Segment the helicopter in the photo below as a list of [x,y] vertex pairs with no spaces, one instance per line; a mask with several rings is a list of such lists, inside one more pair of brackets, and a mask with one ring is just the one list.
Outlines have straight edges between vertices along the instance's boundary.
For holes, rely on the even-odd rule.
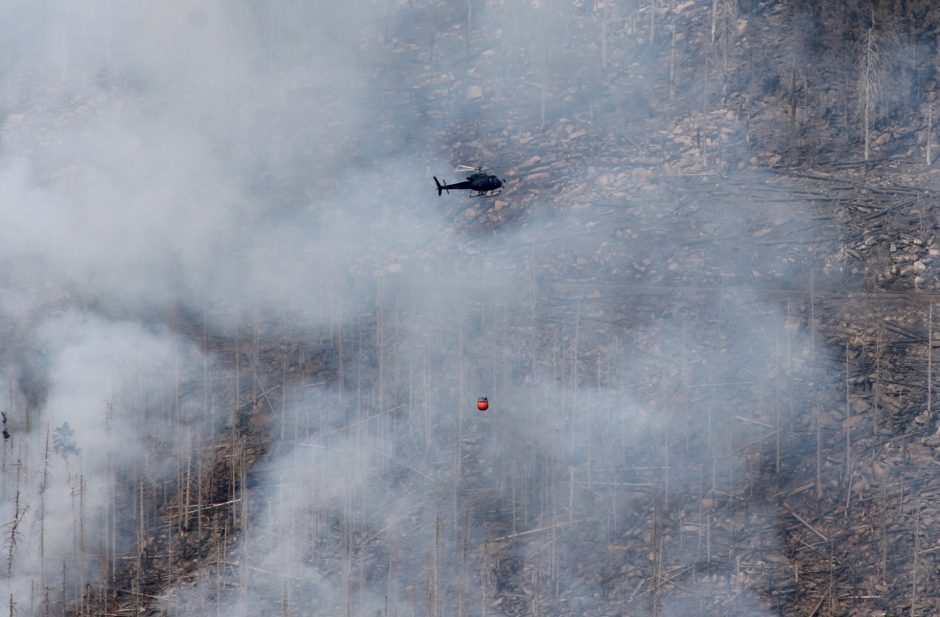
[[494,196],[501,193],[501,188],[506,180],[499,179],[496,175],[492,175],[485,172],[483,166],[473,167],[460,165],[456,168],[460,171],[472,171],[473,173],[466,177],[466,181],[448,185],[445,180],[443,184],[435,177],[434,178],[439,196],[445,191],[449,192],[450,189],[461,190],[470,190],[470,197]]

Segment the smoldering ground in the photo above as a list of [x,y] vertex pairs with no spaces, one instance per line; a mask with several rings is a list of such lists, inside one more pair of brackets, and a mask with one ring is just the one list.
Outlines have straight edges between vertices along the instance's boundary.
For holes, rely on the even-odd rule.
[[[740,440],[761,439],[760,423],[739,425],[742,400],[759,407],[782,383],[766,376],[785,363],[793,380],[812,346],[800,328],[806,314],[753,290],[675,298],[664,305],[647,296],[661,270],[680,263],[682,281],[746,279],[752,270],[773,270],[777,255],[756,249],[745,257],[716,242],[700,247],[673,233],[680,212],[663,192],[652,191],[598,225],[589,213],[552,217],[547,213],[584,196],[558,180],[535,198],[523,222],[479,237],[444,213],[425,172],[461,163],[522,164],[545,142],[518,138],[569,116],[590,129],[588,140],[644,123],[661,66],[594,42],[598,63],[620,64],[613,95],[607,85],[598,97],[608,102],[630,89],[625,119],[603,120],[591,89],[569,90],[592,79],[569,51],[605,23],[583,3],[469,4],[470,12],[368,2],[328,10],[295,2],[273,6],[176,3],[134,8],[101,3],[59,12],[57,20],[28,19],[35,36],[13,36],[5,78],[0,245],[4,284],[30,307],[2,306],[21,323],[31,364],[27,372],[11,357],[5,373],[35,376],[43,395],[29,432],[23,417],[24,378],[11,382],[19,443],[32,444],[21,460],[32,481],[30,517],[46,497],[61,512],[70,504],[69,471],[41,484],[44,434],[67,419],[75,430],[90,512],[104,512],[114,479],[96,456],[106,452],[130,474],[170,478],[223,421],[199,405],[206,392],[176,393],[176,382],[203,383],[210,352],[158,323],[179,306],[212,331],[235,337],[242,325],[278,321],[306,340],[331,327],[346,354],[330,388],[297,381],[285,389],[272,455],[243,494],[246,529],[231,547],[243,585],[230,595],[221,585],[232,563],[205,572],[195,591],[175,587],[165,609],[198,614],[209,599],[243,614],[277,604],[370,612],[388,607],[432,615],[448,610],[483,610],[495,600],[562,611],[578,602],[597,612],[652,562],[679,567],[711,561],[701,538],[721,535],[683,495],[713,501],[742,493],[771,454],[766,440],[746,463],[727,454]],[[18,605],[25,606],[29,584],[75,547],[74,521],[46,524],[48,563],[37,559],[37,545],[17,544],[10,587]],[[662,525],[694,525],[695,542],[655,545],[651,510],[665,495],[684,506]],[[740,237],[749,203],[730,200],[701,215],[703,229]],[[110,403],[116,400],[122,418],[157,416],[157,427],[128,421],[116,448],[100,446]],[[614,176],[624,169],[598,146],[590,159],[570,163]],[[179,437],[175,407],[200,416],[201,439]],[[139,458],[165,440],[174,444],[169,462]],[[448,142],[456,135],[474,161],[451,160]],[[773,527],[775,512],[754,506],[760,513],[750,529]],[[471,405],[479,394],[491,396],[492,413],[481,417]],[[528,66],[543,62],[542,83],[527,83]],[[92,527],[86,540],[91,546],[112,542]],[[535,193],[524,184],[507,191],[507,200]],[[627,575],[599,585],[613,563]],[[218,382],[231,386],[232,373],[215,367]],[[19,516],[7,492],[5,520]],[[537,598],[520,591],[534,576]],[[732,394],[715,394],[714,385],[732,383]],[[66,306],[66,318],[47,314],[54,306]],[[779,280],[795,279],[794,265]]]
[[[385,342],[380,351],[353,352],[346,360],[346,390],[297,390],[282,419],[280,453],[257,479],[254,527],[236,551],[243,586],[238,611],[252,612],[272,602],[335,611],[476,611],[506,595],[525,612],[542,596],[542,610],[603,612],[611,599],[628,597],[631,591],[614,571],[630,574],[650,566],[649,550],[672,569],[699,567],[733,586],[730,567],[718,565],[703,539],[721,544],[729,531],[780,548],[764,533],[776,525],[776,514],[758,488],[773,462],[772,426],[747,425],[751,415],[762,419],[775,398],[772,371],[786,365],[785,340],[796,365],[809,357],[809,343],[771,305],[755,311],[755,299],[724,297],[719,318],[716,307],[646,322],[640,341],[628,330],[607,334],[602,349],[590,321],[597,309],[585,300],[579,317],[569,312],[553,332],[538,334],[523,298],[474,300],[446,295],[388,297],[376,331],[366,333]],[[700,504],[750,493],[739,530],[710,528]],[[219,598],[210,578],[195,590],[177,595],[165,605],[172,611],[236,600]],[[490,394],[491,410],[481,415],[471,404],[479,392]],[[396,324],[422,323],[420,332],[396,329]],[[808,378],[812,372],[790,366],[789,374]],[[741,447],[753,449],[747,458],[731,454]],[[649,610],[644,593],[634,610]],[[675,525],[686,530],[674,536],[663,530]],[[469,284],[476,295],[493,290]],[[667,540],[656,542],[656,525]]]
[[[12,368],[41,373],[45,392],[38,409],[18,389],[9,392],[8,436],[4,442],[3,517],[8,521],[5,536],[5,585],[16,604],[38,606],[48,594],[36,594],[35,581],[46,580],[53,567],[61,571],[63,584],[80,587],[95,579],[98,570],[89,555],[124,549],[133,542],[135,530],[115,525],[115,500],[142,478],[163,479],[178,471],[172,458],[185,455],[177,446],[198,447],[213,426],[180,388],[187,389],[180,376],[195,374],[202,361],[193,347],[165,330],[144,329],[139,323],[104,320],[70,311],[49,315],[26,337],[24,355],[32,358],[28,370],[21,362]],[[37,382],[14,373],[8,382],[13,386]]]

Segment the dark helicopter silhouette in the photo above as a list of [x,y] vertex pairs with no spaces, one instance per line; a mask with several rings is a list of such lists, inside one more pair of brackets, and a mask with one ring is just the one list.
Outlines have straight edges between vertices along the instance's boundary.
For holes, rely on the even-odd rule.
[[444,190],[448,192],[452,189],[457,190],[471,190],[470,197],[491,196],[497,195],[501,193],[500,189],[505,181],[500,179],[495,175],[485,173],[482,166],[478,167],[458,166],[458,169],[464,171],[471,171],[475,172],[466,177],[466,181],[448,185],[445,180],[443,185],[436,177],[434,177],[439,197]]

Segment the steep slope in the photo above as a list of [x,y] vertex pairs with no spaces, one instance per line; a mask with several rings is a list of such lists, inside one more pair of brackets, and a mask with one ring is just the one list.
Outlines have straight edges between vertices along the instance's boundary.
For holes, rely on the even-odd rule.
[[[10,612],[93,614],[319,613],[444,615],[929,614],[938,610],[936,541],[933,294],[937,286],[933,135],[937,10],[926,3],[676,2],[358,2],[362,22],[290,6],[188,15],[193,29],[244,18],[265,32],[227,69],[276,73],[279,91],[256,110],[247,96],[224,113],[252,119],[244,134],[200,111],[207,147],[198,151],[235,197],[198,190],[211,217],[221,200],[232,215],[173,246],[174,260],[144,270],[155,288],[143,292],[84,263],[49,290],[32,290],[26,273],[43,270],[43,255],[8,248],[3,292],[31,299],[25,316],[3,301],[13,327],[4,333],[15,445],[4,445]],[[104,427],[167,426],[144,434],[133,457],[108,459],[98,475],[87,440],[79,467],[42,440],[60,420],[62,370],[68,358],[55,337],[84,328],[79,318],[51,331],[45,326],[56,311],[124,324],[182,342],[155,370],[122,368]],[[67,187],[90,171],[46,142],[68,141],[71,125],[131,103],[135,120],[187,127],[194,119],[160,97],[161,88],[107,76],[97,94],[52,92],[53,110],[8,99],[3,144],[36,162],[25,186]],[[28,513],[72,492],[66,546],[18,541],[19,480],[36,488]],[[485,164],[511,181],[496,199],[437,198],[428,178],[453,164]],[[104,487],[86,499],[104,521],[85,524],[86,477]],[[112,255],[133,276],[139,253],[120,245]],[[167,148],[147,133],[123,154]],[[88,357],[113,354],[125,368],[140,358],[94,347]],[[156,351],[147,334],[114,334]],[[328,24],[299,35],[303,16]],[[492,401],[487,415],[472,408],[481,393]],[[72,421],[81,440],[99,425]],[[123,168],[104,156],[95,163],[108,171]],[[130,173],[128,187],[152,186]]]

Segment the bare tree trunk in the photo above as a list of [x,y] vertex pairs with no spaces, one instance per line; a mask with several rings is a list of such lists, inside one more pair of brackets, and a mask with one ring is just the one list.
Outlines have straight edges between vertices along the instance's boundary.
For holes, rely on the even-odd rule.
[[790,107],[789,114],[791,123],[795,123],[797,103],[796,86],[796,62],[795,53],[793,53],[791,57],[791,64],[788,91],[789,89]]
[[654,40],[655,42],[655,31],[656,23],[655,25],[656,7],[656,0],[650,0],[650,13],[649,36],[648,45],[649,43],[650,54],[652,55]]
[[12,523],[9,526],[9,535],[7,539],[7,578],[11,578],[17,540],[19,536],[18,527],[24,512],[21,510],[20,499],[20,473],[21,465],[18,460],[16,472],[16,485],[14,503],[14,514]]
[[926,147],[925,151],[926,165],[929,166],[932,164],[932,128],[933,104],[928,104],[928,117],[926,141]]
[[870,160],[870,116],[871,106],[868,102],[868,94],[866,91],[866,101],[864,105],[863,119],[864,127],[864,158],[866,170]]
[[815,314],[815,279],[814,272],[811,268],[810,273],[810,342],[810,354],[815,354],[816,323]]
[[879,61],[879,56],[874,37],[872,28],[870,27],[867,34],[866,46],[861,78],[861,85],[862,95],[861,99],[863,123],[864,157],[866,172],[870,162],[870,132],[875,109],[877,92],[877,75],[876,66]]
[[548,74],[549,68],[548,55],[548,44],[546,41],[545,47],[540,98],[540,125],[539,130],[541,131],[545,129],[547,122],[546,117],[548,86]]
[[710,42],[713,46],[716,40],[717,26],[717,19],[719,0],[712,0],[711,15],[710,38]]
[[849,362],[850,352],[848,342],[846,342],[845,347],[844,385],[845,387],[845,417],[846,421],[845,428],[846,436],[845,470],[849,496],[851,494],[852,476],[851,441],[851,424],[849,420],[852,414],[850,400],[850,366]]
[[44,524],[45,512],[45,493],[48,482],[49,458],[49,427],[47,426],[46,436],[43,457],[43,468],[39,491],[40,492],[39,515],[40,530],[39,537],[40,569],[40,580],[42,588],[46,588],[45,571],[45,528]]
[[465,617],[464,598],[466,591],[467,562],[469,550],[469,509],[466,514],[463,529],[463,534],[461,558],[460,577],[458,584],[457,595],[458,593],[457,602],[458,606],[457,613],[457,617]]
[[928,418],[932,418],[932,339],[933,321],[932,317],[933,309],[933,302],[931,301],[929,305],[928,316],[928,326],[927,359],[928,363],[927,368],[927,399],[926,410]]
[[[780,383],[781,379],[779,371],[774,384],[773,398],[775,438],[775,462],[774,466],[775,474],[775,486],[779,483],[781,464],[781,416],[780,409],[781,405],[780,400]],[[775,336],[775,357],[779,358],[779,336]]]
[[674,101],[676,92],[675,83],[675,67],[676,45],[676,30],[673,25],[671,33],[670,55],[669,74],[669,95],[670,101]]
[[467,7],[466,30],[466,54],[469,58],[471,47],[471,42],[472,20],[473,16],[472,5],[472,0],[467,0]]
[[816,450],[815,488],[816,498],[819,499],[822,497],[822,486],[821,481],[822,461],[821,416],[821,412],[817,409],[815,413]]
[[918,587],[917,585],[918,581],[917,571],[919,558],[919,542],[920,528],[919,530],[921,504],[919,502],[915,515],[913,546],[912,580],[911,597],[910,617],[914,617],[917,613]]
[[660,544],[659,521],[659,508],[657,503],[654,507],[650,547],[651,568],[652,588],[652,594],[651,598],[652,606],[651,617],[658,617],[659,612],[660,592],[660,573],[661,565],[659,561],[659,552],[658,548]]

